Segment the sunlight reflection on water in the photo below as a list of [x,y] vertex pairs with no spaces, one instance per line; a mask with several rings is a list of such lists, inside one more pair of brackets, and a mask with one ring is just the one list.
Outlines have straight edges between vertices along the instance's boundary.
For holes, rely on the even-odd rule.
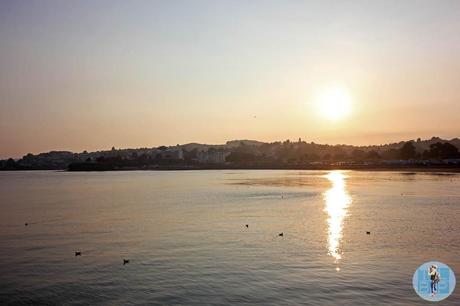
[[340,270],[339,264],[343,254],[342,245],[342,234],[344,218],[347,216],[348,208],[352,201],[350,196],[346,189],[346,185],[345,180],[347,177],[342,171],[333,171],[324,176],[332,183],[332,187],[324,193],[325,207],[324,211],[328,214],[328,253],[334,258],[336,265],[336,271]]

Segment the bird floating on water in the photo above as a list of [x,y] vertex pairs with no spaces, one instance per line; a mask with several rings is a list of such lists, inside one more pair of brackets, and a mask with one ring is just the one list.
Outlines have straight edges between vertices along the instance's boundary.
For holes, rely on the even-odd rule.
[[123,265],[125,265],[129,263],[130,262],[129,259],[123,259]]
[[245,225],[247,229],[249,226],[248,224]]
[[76,251],[75,254],[75,256],[81,256],[82,255],[81,251]]
[[28,226],[28,223],[27,222],[23,225]]
[[369,235],[372,233],[370,231],[366,231],[366,234]]
[[278,236],[283,237],[284,233],[283,232],[278,234],[280,235]]

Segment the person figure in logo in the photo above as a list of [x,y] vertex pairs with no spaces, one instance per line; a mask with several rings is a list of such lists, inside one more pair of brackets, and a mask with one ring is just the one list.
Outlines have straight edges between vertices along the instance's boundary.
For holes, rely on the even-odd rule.
[[431,294],[432,297],[436,295],[437,291],[437,284],[439,283],[440,279],[440,275],[438,271],[438,269],[436,265],[431,265],[429,268],[428,272],[430,280],[430,284]]

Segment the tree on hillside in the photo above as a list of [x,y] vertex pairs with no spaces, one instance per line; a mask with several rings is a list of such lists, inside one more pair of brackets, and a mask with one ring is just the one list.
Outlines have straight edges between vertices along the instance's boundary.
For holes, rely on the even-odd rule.
[[17,163],[13,160],[15,159],[9,158],[6,163],[6,168],[9,169],[15,169],[17,167]]
[[387,160],[399,159],[400,158],[400,154],[399,150],[392,148],[387,150],[386,150],[382,152],[382,157]]
[[242,162],[254,162],[258,160],[258,157],[255,155],[250,153],[244,152],[240,152],[234,151],[236,152],[231,152],[230,154],[226,159],[226,161],[231,162],[241,163]]
[[323,155],[322,158],[324,160],[330,160],[332,156],[331,155],[330,153],[327,153]]
[[442,159],[455,158],[459,158],[460,156],[458,149],[453,145],[447,142],[444,143],[438,142],[430,145],[430,149],[426,154],[427,157],[432,158]]
[[380,154],[376,151],[374,150],[369,151],[366,155],[366,159],[372,160],[376,160],[381,159],[381,158]]
[[363,160],[366,154],[363,150],[359,149],[354,149],[351,153],[351,158],[356,161],[359,160]]
[[415,159],[417,156],[416,150],[414,144],[411,142],[406,142],[401,148],[399,152],[401,158],[406,160],[411,159]]

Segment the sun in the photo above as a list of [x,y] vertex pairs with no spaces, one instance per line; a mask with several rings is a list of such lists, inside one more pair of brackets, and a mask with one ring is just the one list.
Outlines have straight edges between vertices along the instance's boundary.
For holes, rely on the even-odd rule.
[[338,87],[332,87],[326,88],[320,91],[316,97],[314,101],[316,107],[319,114],[323,117],[327,119],[336,121],[344,118],[350,114],[352,105],[351,104],[351,96],[346,88],[336,86]]

